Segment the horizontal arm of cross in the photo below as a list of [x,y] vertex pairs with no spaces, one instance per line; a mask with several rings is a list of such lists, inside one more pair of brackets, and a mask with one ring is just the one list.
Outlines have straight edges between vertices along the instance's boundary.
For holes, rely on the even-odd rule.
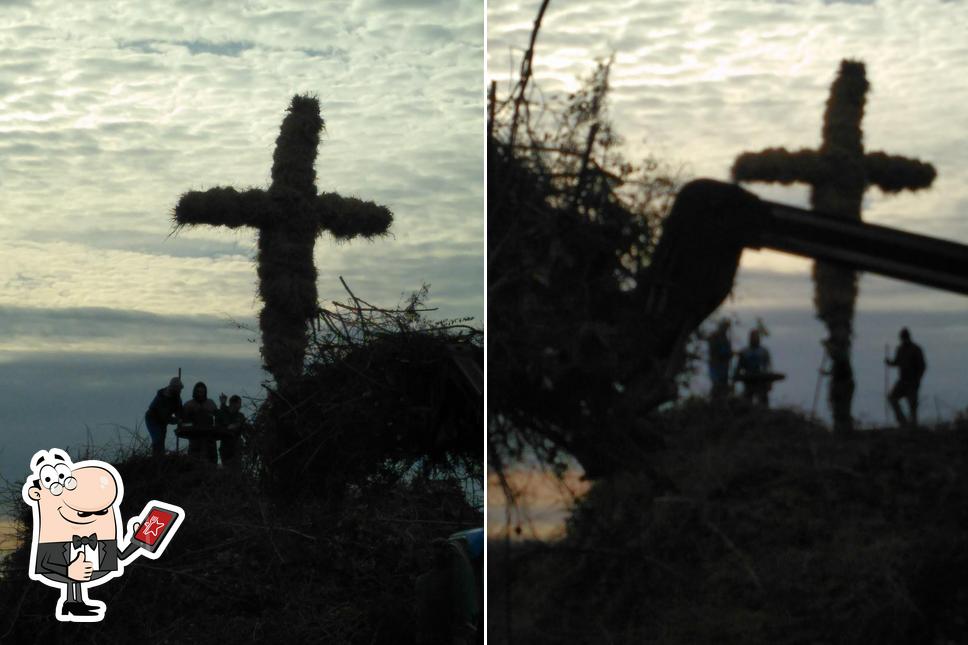
[[183,194],[174,210],[174,220],[179,225],[193,225],[206,224],[234,228],[244,226],[258,227],[273,210],[272,201],[266,191],[258,189],[252,189],[241,192],[229,187],[216,187],[203,192],[193,191]]
[[385,207],[372,202],[350,197],[343,197],[335,193],[321,193],[316,200],[315,209],[321,229],[327,230],[338,239],[352,239],[358,236],[371,237],[386,233],[393,219],[391,211]]
[[823,163],[820,155],[816,150],[803,149],[796,151],[789,151],[784,148],[770,148],[754,153],[744,153],[737,157],[732,168],[731,173],[734,181],[753,181],[776,182],[783,184],[799,182],[812,184],[822,180],[824,173]]
[[868,182],[881,188],[884,192],[895,193],[905,189],[914,190],[930,187],[937,173],[933,165],[909,158],[891,155],[881,152],[874,152],[866,155],[864,161]]

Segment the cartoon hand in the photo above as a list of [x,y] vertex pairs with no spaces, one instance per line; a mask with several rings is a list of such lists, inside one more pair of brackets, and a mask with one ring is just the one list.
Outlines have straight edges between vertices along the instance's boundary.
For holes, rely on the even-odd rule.
[[132,527],[131,536],[136,535],[140,527],[140,523],[136,521],[136,522],[133,523]]
[[68,578],[77,581],[86,581],[90,579],[93,571],[93,565],[86,560],[84,552],[82,548],[77,554],[74,560],[68,566]]

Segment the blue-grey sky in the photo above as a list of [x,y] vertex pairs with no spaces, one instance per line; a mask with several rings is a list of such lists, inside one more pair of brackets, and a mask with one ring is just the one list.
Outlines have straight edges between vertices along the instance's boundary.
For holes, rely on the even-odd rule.
[[[842,58],[864,60],[871,85],[863,124],[867,149],[920,158],[935,165],[939,174],[931,190],[888,196],[873,188],[864,195],[863,216],[869,221],[968,243],[968,81],[968,9],[962,1],[882,0],[867,2],[730,0],[722,2],[614,0],[551,0],[538,39],[533,71],[538,85],[546,96],[571,90],[594,68],[595,60],[614,56],[611,78],[611,117],[631,159],[654,156],[683,171],[685,177],[729,178],[730,165],[739,153],[772,147],[817,148],[825,100]],[[884,423],[884,344],[896,345],[899,327],[907,325],[926,352],[929,368],[922,386],[922,418],[947,417],[968,406],[968,390],[962,377],[968,360],[968,299],[867,274],[861,278],[855,341],[856,414],[864,424]],[[734,345],[741,345],[759,316],[772,332],[767,340],[777,368],[789,376],[774,389],[774,402],[811,410],[825,332],[813,314],[809,261],[772,252],[745,252],[733,297],[723,307],[723,314],[737,316],[745,324],[734,329]],[[489,0],[488,5],[488,75],[506,96],[541,1]],[[802,186],[785,188],[753,183],[746,186],[766,198],[808,207],[808,189]],[[699,391],[707,387],[703,376],[694,383]],[[823,394],[817,411],[827,417]]]
[[480,0],[180,1],[88,3],[26,0],[0,3],[0,423],[0,476],[22,478],[27,457],[39,448],[81,445],[91,428],[95,441],[114,437],[116,425],[135,427],[156,390],[181,366],[188,386],[204,379],[211,390],[259,395],[262,376],[255,334],[235,329],[233,320],[253,328],[260,303],[255,299],[254,232],[202,227],[171,234],[170,214],[181,193],[215,186],[266,187],[279,125],[293,93],[317,94],[327,126],[316,165],[319,189],[376,201],[391,208],[396,217],[389,237],[337,245],[324,233],[315,250],[321,300],[343,299],[341,274],[358,295],[376,304],[393,305],[426,282],[438,317],[483,316],[483,248],[484,6]]

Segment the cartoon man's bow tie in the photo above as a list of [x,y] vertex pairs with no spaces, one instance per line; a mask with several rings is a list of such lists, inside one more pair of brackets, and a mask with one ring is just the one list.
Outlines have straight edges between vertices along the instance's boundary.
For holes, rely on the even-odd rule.
[[72,539],[72,546],[75,548],[79,548],[86,545],[92,548],[97,548],[98,544],[96,533],[93,533],[88,536],[82,536],[74,535]]

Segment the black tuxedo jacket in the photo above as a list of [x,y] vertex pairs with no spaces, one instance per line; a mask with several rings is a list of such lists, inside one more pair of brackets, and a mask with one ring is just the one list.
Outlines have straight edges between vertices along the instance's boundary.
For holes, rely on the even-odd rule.
[[[56,542],[48,543],[40,542],[37,546],[35,566],[35,573],[57,581],[66,582],[70,581],[67,574],[68,565],[70,562],[71,542]],[[98,568],[93,571],[91,579],[96,579],[118,569],[118,562],[126,560],[138,547],[133,541],[124,551],[119,553],[117,542],[113,540],[98,540],[98,555],[99,559]]]

